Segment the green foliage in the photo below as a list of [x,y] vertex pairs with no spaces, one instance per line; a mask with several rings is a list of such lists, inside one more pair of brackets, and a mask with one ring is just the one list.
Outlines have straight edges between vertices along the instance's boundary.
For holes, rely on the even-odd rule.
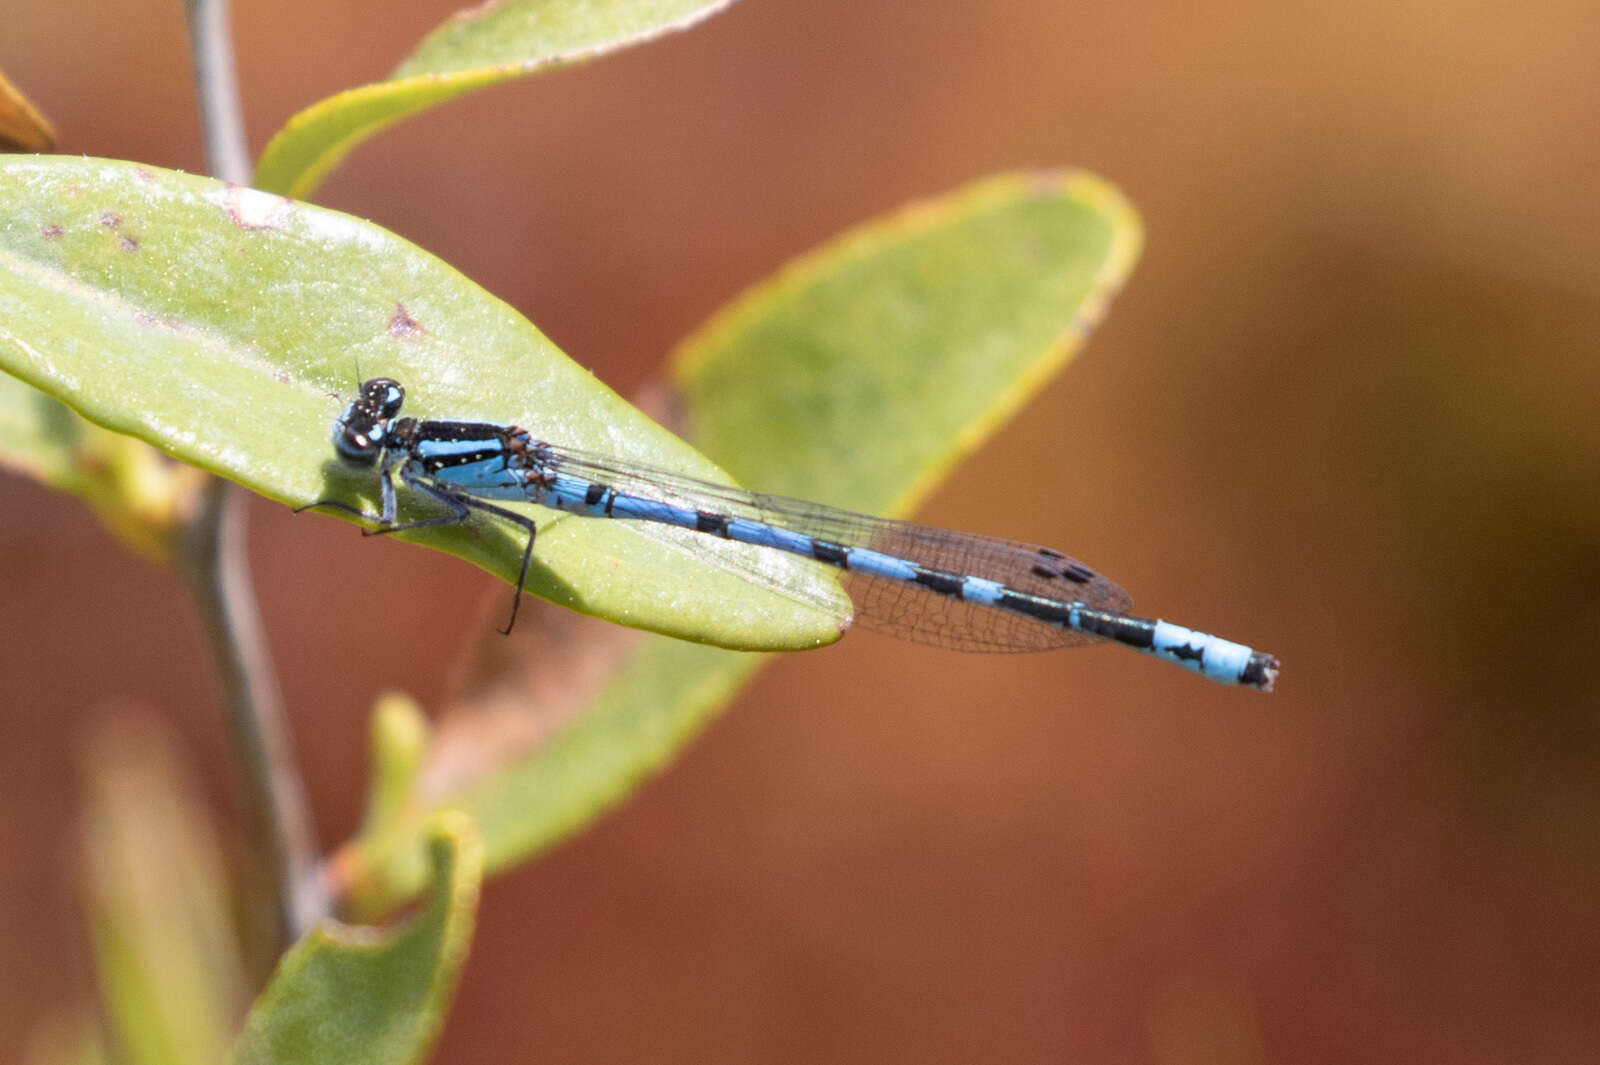
[[[79,158],[0,158],[0,196],[9,206],[0,223],[0,366],[102,425],[296,506],[330,496],[373,510],[377,477],[350,477],[330,458],[329,429],[361,372],[411,383],[410,412],[518,422],[551,439],[719,480],[726,475],[570,361],[519,314],[434,257],[375,225],[331,211],[202,178],[123,163]],[[675,636],[743,649],[797,649],[835,640],[849,603],[827,578],[795,562],[783,567],[791,596],[755,592],[744,577],[683,548],[687,534],[665,537],[627,525],[550,516],[542,524],[528,590],[578,610]],[[474,523],[403,534],[515,581],[523,544],[520,534]],[[697,589],[692,603],[678,594],[685,585]],[[723,557],[752,551],[729,543]]]
[[[82,158],[0,158],[0,413],[0,462],[85,499],[132,544],[163,559],[208,470],[292,506],[329,497],[375,510],[376,478],[351,476],[332,459],[329,428],[362,376],[394,376],[409,387],[407,413],[521,423],[542,438],[719,481],[728,476],[568,360],[530,322],[437,259],[376,225],[292,199],[135,164]],[[354,915],[379,915],[433,886],[421,911],[389,933],[325,922],[284,956],[236,1045],[235,1062],[417,1061],[434,1041],[468,946],[482,870],[508,867],[584,825],[671,757],[765,659],[718,649],[806,649],[837,639],[851,608],[831,575],[795,559],[762,557],[760,567],[781,593],[750,583],[751,549],[664,531],[530,510],[540,527],[528,592],[609,620],[682,638],[580,636],[565,654],[605,663],[588,691],[571,682],[558,726],[532,744],[502,745],[491,732],[454,775],[437,771],[446,743],[407,700],[388,698],[373,717],[374,767],[366,820],[358,837],[328,859],[327,884]],[[1081,172],[1037,172],[992,178],[872,222],[804,256],[740,298],[680,346],[672,371],[698,444],[751,487],[901,516],[1075,352],[1138,256],[1139,222],[1115,189]],[[472,90],[602,54],[690,24],[725,7],[727,0],[507,0],[466,10],[433,32],[387,81],[342,92],[299,113],[269,143],[255,177],[261,188],[307,197],[352,147],[402,118]],[[220,877],[210,874],[189,921],[182,908],[121,906],[116,884],[141,878],[136,824],[113,815],[154,805],[169,830],[188,840],[154,783],[99,804],[93,911],[115,1040],[133,1061],[215,1060],[229,1024],[237,960],[213,951]],[[403,535],[514,580],[523,548],[519,530],[480,520]],[[185,899],[197,880],[157,881],[168,902]],[[205,847],[188,847],[165,872],[188,870]],[[533,664],[503,666],[510,687]]]
[[12,376],[0,373],[0,464],[84,500],[131,546],[157,561],[171,561],[172,537],[182,508],[200,481],[200,471],[166,462],[158,453],[138,441],[87,422],[69,408]]
[[[742,297],[681,346],[675,366],[695,433],[761,487],[817,497],[855,509],[903,515],[954,461],[977,446],[1078,347],[1133,263],[1140,242],[1137,218],[1115,190],[1081,171],[1000,176],[870,223],[806,255]],[[652,639],[625,655],[610,682],[568,715],[570,723],[538,748],[454,789],[422,798],[406,818],[373,819],[348,855],[351,899],[360,911],[379,912],[420,888],[423,871],[412,844],[416,820],[443,806],[467,810],[481,829],[490,869],[504,868],[582,826],[666,760],[727,700],[761,659]],[[378,764],[391,762],[379,745]]]
[[271,981],[252,1008],[233,1056],[234,1065],[300,1065],[312,1062],[338,1062],[342,1065],[393,1065],[421,1060],[436,1038],[468,951],[482,879],[482,853],[468,819],[449,814],[431,825],[428,844],[433,888],[425,908],[398,930],[382,933],[326,920],[283,956]]
[[118,1060],[133,1065],[177,1065],[220,1061],[232,1041],[238,1010],[247,992],[229,908],[222,856],[188,764],[159,718],[127,711],[99,718],[92,726],[84,750],[81,778],[86,796],[83,839],[84,892],[106,1020]]
[[806,254],[740,298],[680,345],[673,374],[691,413],[691,439],[747,484],[866,512],[905,516],[959,460],[981,444],[1076,352],[1135,263],[1142,239],[1137,215],[1114,187],[1083,171],[1041,171],[998,176],[901,209]]
[[330,171],[355,146],[398,121],[459,96],[511,80],[582,61],[686,27],[726,7],[731,0],[596,0],[580,4],[553,0],[508,0],[464,10],[430,34],[386,81],[347,90],[315,104],[294,116],[266,147],[254,178],[256,186],[301,198],[310,197]]

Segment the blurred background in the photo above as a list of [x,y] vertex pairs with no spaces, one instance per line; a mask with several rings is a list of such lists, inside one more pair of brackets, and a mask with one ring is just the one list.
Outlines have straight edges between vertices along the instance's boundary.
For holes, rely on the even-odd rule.
[[[987,173],[1025,165],[1081,165],[1119,184],[1144,216],[1147,251],[1079,359],[930,502],[923,520],[1055,545],[1095,563],[1134,592],[1143,610],[1254,644],[1283,658],[1281,689],[1269,698],[1226,690],[1114,650],[977,659],[855,634],[835,648],[777,660],[678,762],[586,832],[487,886],[472,955],[437,1061],[1585,1062],[1600,1056],[1600,674],[1600,268],[1600,10],[1591,4],[1224,4],[746,0],[696,29],[598,62],[475,95],[400,126],[355,152],[318,198],[399,231],[486,285],[625,395],[654,381],[673,343],[742,288],[844,227]],[[37,1023],[94,989],[75,860],[81,746],[93,716],[141,705],[172,723],[223,826],[238,822],[210,667],[182,585],[124,550],[76,501],[0,473],[0,862],[0,1060],[16,1060]],[[255,500],[254,567],[323,844],[347,839],[359,818],[370,699],[393,686],[439,706],[503,604],[504,588],[468,565]],[[84,3],[11,0],[0,65],[56,122],[63,150],[203,170],[180,5],[173,0],[126,0],[112,17]],[[292,1],[235,10],[253,148],[302,105],[385,73],[451,6],[435,0]]]

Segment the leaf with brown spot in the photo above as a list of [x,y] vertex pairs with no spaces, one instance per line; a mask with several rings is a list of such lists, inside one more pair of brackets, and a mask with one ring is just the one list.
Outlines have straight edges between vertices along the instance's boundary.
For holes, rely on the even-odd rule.
[[[334,423],[362,373],[396,377],[409,387],[409,414],[517,423],[552,441],[723,481],[719,470],[569,360],[526,319],[436,258],[382,228],[347,215],[198,177],[92,158],[0,156],[0,368],[97,423],[293,506],[331,497],[373,512],[378,478],[342,469],[328,440]],[[851,605],[836,583],[800,560],[786,561],[776,576],[786,593],[767,590],[669,535],[631,523],[587,521],[529,507],[541,524],[527,591],[612,621],[739,649],[799,649],[835,640]],[[461,556],[514,582],[525,545],[520,530],[496,520],[406,532],[401,537]],[[42,463],[48,417],[22,412],[38,426],[39,455],[14,456],[19,463]],[[394,329],[397,304],[418,329]]]

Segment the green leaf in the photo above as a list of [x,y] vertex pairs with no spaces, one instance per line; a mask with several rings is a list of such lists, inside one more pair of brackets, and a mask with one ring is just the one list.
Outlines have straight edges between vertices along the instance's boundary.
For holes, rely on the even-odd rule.
[[863,511],[903,516],[1062,368],[1084,342],[1137,260],[1142,235],[1136,213],[1113,186],[1086,172],[1071,170],[1007,174],[983,180],[942,198],[914,204],[803,257],[742,297],[680,346],[673,375],[689,407],[693,438],[706,453],[719,456],[753,486]]
[[429,742],[429,724],[420,707],[410,699],[400,694],[389,694],[380,699],[372,714],[370,740],[374,755],[366,822],[368,830],[381,830],[403,817],[417,785],[418,775],[424,764]]
[[504,0],[462,10],[428,36],[386,81],[358,87],[329,97],[295,115],[268,143],[253,179],[258,187],[301,198],[309,198],[331,170],[352,148],[401,119],[475,90],[583,61],[688,27],[726,7],[732,0]]
[[84,839],[87,908],[106,1020],[120,1059],[133,1065],[183,1065],[220,1060],[228,1048],[244,998],[245,979],[234,938],[230,899],[218,846],[190,770],[159,718],[124,714],[97,722],[86,745],[82,777],[86,793]]
[[[382,228],[342,214],[215,181],[118,162],[76,158],[0,157],[0,368],[66,403],[85,417],[278,500],[298,505],[329,497],[375,509],[377,476],[348,474],[331,458],[330,429],[361,374],[391,376],[409,385],[410,414],[515,422],[552,441],[724,481],[718,469],[564,357],[525,319],[445,264]],[[742,649],[797,649],[836,640],[850,604],[836,583],[798,559],[778,573],[785,593],[757,589],[736,565],[757,549],[618,522],[585,521],[529,507],[541,524],[527,590],[584,612],[674,636]],[[520,529],[478,520],[400,535],[455,554],[514,582],[524,547]]]
[[470,945],[482,877],[482,852],[469,820],[458,813],[434,821],[430,845],[433,893],[425,909],[400,929],[387,932],[325,920],[283,956],[272,979],[252,1009],[233,1056],[236,1065],[298,1065],[309,1062],[338,1062],[342,1065],[391,1065],[422,1060],[434,1041],[445,1016]]
[[[1081,172],[1042,172],[995,177],[870,223],[806,255],[746,294],[683,344],[676,375],[689,402],[697,436],[750,475],[750,485],[900,516],[963,456],[981,443],[1079,347],[1138,256],[1138,218],[1114,188]],[[732,695],[764,658],[649,638],[611,655],[617,664],[598,691],[565,708],[532,676],[498,676],[490,691],[447,715],[433,748],[452,766],[496,762],[419,796],[413,819],[440,805],[464,808],[481,828],[490,869],[507,866],[577,830],[667,761]],[[403,819],[357,839],[334,860],[344,888],[362,908],[379,911],[417,890],[421,872]],[[483,719],[510,714],[520,684],[523,719],[536,715],[531,728],[498,727],[473,735]],[[561,642],[568,661],[606,655],[570,633]]]
[[88,423],[58,401],[6,374],[0,374],[0,465],[83,499],[94,508],[108,527],[139,552],[156,561],[170,562],[173,534],[202,477],[198,471],[171,463],[146,444]]

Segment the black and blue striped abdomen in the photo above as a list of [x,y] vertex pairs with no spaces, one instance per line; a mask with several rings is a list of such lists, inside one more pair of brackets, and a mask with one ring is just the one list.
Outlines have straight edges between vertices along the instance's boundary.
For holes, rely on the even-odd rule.
[[[1121,588],[1082,563],[1048,548],[855,513],[787,497],[760,494],[638,463],[550,445],[513,426],[482,422],[398,419],[404,389],[382,377],[367,382],[335,427],[336,448],[349,464],[366,467],[382,463],[385,531],[462,521],[474,510],[518,523],[529,531],[522,572],[525,577],[537,529],[534,519],[484,502],[489,499],[531,502],[590,518],[647,522],[714,538],[803,557],[847,574],[859,621],[903,638],[963,650],[1029,652],[1104,639],[1191,669],[1215,681],[1270,689],[1277,672],[1277,660],[1245,646],[1172,624],[1125,613],[1132,600]],[[450,514],[402,525],[396,523],[392,472],[398,467],[402,481],[450,508]],[[766,583],[760,566],[751,566],[752,579]]]

